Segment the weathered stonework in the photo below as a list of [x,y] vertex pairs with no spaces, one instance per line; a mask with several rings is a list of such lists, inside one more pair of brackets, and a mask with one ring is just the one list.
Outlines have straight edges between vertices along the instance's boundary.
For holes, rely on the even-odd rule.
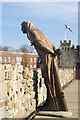
[[73,45],[71,40],[70,39],[67,43],[67,40],[62,41],[64,42],[60,41],[60,48],[62,52],[62,54],[59,58],[59,66],[63,68],[76,68],[76,63],[80,63],[80,45],[78,45],[75,47],[74,43]]
[[[41,68],[32,70],[26,67],[24,70],[23,67],[20,63],[18,63],[13,66],[9,64],[0,64],[0,92],[1,90],[0,97],[0,119],[3,118],[7,117],[8,118],[24,118],[31,114],[32,112],[36,110],[36,107],[41,105],[46,101],[47,95],[47,91],[46,87],[44,83],[44,78],[42,78]],[[72,69],[59,69],[59,74],[62,87],[70,81],[74,79],[74,70]]]
[[[26,67],[23,71],[23,66],[19,63],[18,63],[13,66],[12,66],[8,64],[0,65],[0,71],[1,69],[0,74],[1,72],[0,79],[0,89],[1,93],[0,98],[0,118],[6,118],[4,117],[13,118],[24,118],[31,114],[32,112],[36,110],[36,103],[35,90],[34,88],[36,87],[34,83],[37,81],[34,81],[33,76],[33,70]],[[43,90],[44,91],[40,91],[39,88],[38,84],[40,83],[37,84],[38,88],[38,92],[42,98],[40,99],[41,101],[37,103],[39,104],[42,103],[45,99],[46,101],[46,96],[44,99],[43,97],[47,95],[45,95],[46,93],[46,88],[44,84],[44,80],[41,84],[41,86]],[[41,77],[41,72],[42,71],[38,70],[38,75],[40,77],[36,80],[38,80],[37,82],[41,82],[39,80],[43,80],[42,75]],[[40,97],[36,98],[39,99],[39,98]]]
[[73,80],[74,80],[74,77],[75,73],[74,69],[66,68],[59,68],[59,76],[61,84],[62,88],[63,87],[68,83]]

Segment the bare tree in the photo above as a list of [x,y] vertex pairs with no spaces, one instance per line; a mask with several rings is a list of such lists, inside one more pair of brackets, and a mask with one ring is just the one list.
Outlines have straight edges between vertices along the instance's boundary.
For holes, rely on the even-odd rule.
[[28,56],[26,52],[23,54],[22,63],[21,63],[25,69],[26,66],[27,67],[29,61],[28,60]]
[[5,46],[3,47],[2,48],[3,51],[8,51],[8,46]]
[[28,46],[27,51],[30,53],[36,53],[36,52],[33,46]]
[[36,53],[36,52],[33,46],[28,46],[24,44],[24,45],[21,46],[19,50],[20,52],[25,53],[25,52],[32,53]]
[[14,49],[12,47],[8,47],[8,51],[14,52]]
[[19,51],[23,53],[27,53],[27,45],[22,45],[19,50]]

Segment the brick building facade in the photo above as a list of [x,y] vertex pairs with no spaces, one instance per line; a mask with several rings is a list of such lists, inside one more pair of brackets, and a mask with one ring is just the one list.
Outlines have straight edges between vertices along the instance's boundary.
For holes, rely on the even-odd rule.
[[0,63],[3,64],[13,64],[11,65],[18,63],[16,62],[21,62],[22,63],[24,59],[24,54],[25,54],[26,57],[27,55],[27,66],[30,66],[32,68],[36,68],[37,67],[38,55],[36,54],[31,53],[22,53],[14,52],[4,51],[0,51]]

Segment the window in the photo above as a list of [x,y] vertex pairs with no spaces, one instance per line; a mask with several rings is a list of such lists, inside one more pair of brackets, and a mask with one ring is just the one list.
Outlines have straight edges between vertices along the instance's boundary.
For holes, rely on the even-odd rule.
[[19,59],[21,63],[22,58],[20,56]]
[[8,61],[11,61],[11,56],[9,56],[8,59]]
[[36,65],[34,65],[34,68],[36,68]]
[[21,62],[21,57],[16,57],[16,61],[18,62]]
[[19,62],[19,57],[16,57],[16,61]]
[[0,60],[1,62],[3,58],[1,57],[3,56],[0,56]]
[[30,58],[30,61],[33,62],[33,58]]
[[29,67],[28,63],[27,66],[28,67]]
[[34,58],[34,62],[36,62],[36,58]]
[[18,62],[19,61],[19,57],[16,57],[16,61]]
[[30,69],[31,68],[34,66],[30,65]]
[[5,56],[5,61],[7,61],[7,56]]
[[15,61],[15,56],[13,56],[13,61]]

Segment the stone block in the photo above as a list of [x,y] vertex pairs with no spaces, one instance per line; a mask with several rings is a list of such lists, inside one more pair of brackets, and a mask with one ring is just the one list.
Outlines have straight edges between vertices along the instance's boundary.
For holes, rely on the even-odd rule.
[[5,99],[3,100],[1,100],[0,103],[0,108],[5,107],[7,104],[7,100]]
[[4,65],[0,64],[0,82],[4,82],[5,80],[5,72],[3,68],[3,66]]
[[74,79],[74,74],[73,69],[66,68],[62,69],[64,68],[60,68],[59,71],[59,76],[61,84],[64,84],[62,86],[66,85],[67,83]]
[[13,105],[13,102],[12,97],[11,97],[7,99],[7,104],[6,109],[7,111],[12,109]]
[[1,84],[0,82],[0,92],[1,90],[0,96],[0,100],[4,100],[7,96],[7,83],[6,82],[2,82]]
[[16,79],[20,80],[23,80],[23,78],[22,74],[18,74],[18,78]]
[[6,111],[4,107],[2,108],[0,108],[0,120],[1,120],[1,119],[6,117]]
[[11,64],[4,64],[4,69],[7,69],[5,70],[10,69],[12,68]]
[[[38,98],[39,102],[43,102],[46,98],[46,88],[44,84],[44,78],[42,78],[41,71],[39,68],[38,73],[38,81],[37,81],[34,82],[33,77],[33,70],[26,67],[24,71],[24,73],[23,70],[23,65],[22,67],[20,63],[17,63],[16,65],[9,67],[11,66],[4,67],[0,69],[3,70],[1,74],[2,75],[4,76],[4,82],[6,77],[7,82],[6,80],[6,82],[0,83],[0,89],[3,93],[2,92],[2,96],[0,96],[1,101],[0,102],[0,107],[5,107],[6,112],[7,112],[6,116],[9,117],[13,117],[11,116],[15,117],[17,116],[19,117],[21,116],[22,117],[26,115],[28,115],[36,109],[36,105],[35,94],[34,88],[38,87],[38,94],[39,94]],[[41,79],[41,87],[39,86],[40,82]],[[37,87],[36,85],[37,82],[38,82]],[[23,73],[22,75],[22,71]],[[17,115],[21,115],[19,116]]]

